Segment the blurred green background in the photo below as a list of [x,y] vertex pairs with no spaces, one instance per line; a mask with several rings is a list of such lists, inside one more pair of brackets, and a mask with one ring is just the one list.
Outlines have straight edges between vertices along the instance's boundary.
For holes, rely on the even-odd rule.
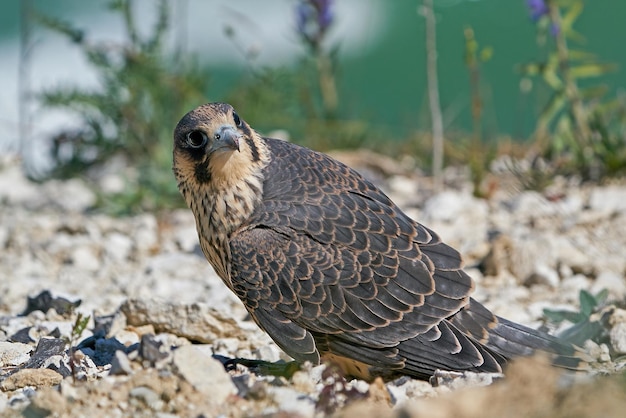
[[[145,150],[152,160],[144,163],[145,179],[137,185],[146,188],[170,161],[170,133],[178,117],[204,100],[232,102],[247,121],[263,132],[282,129],[295,141],[322,150],[363,146],[394,155],[410,153],[427,172],[431,166],[431,112],[427,97],[425,18],[419,13],[423,0],[243,0],[115,1],[43,0],[6,0],[0,3],[0,58],[4,92],[0,99],[0,145],[19,150],[35,169],[33,177],[42,179],[49,175],[75,176],[121,152],[128,161]],[[477,188],[503,141],[539,144],[539,155],[561,164],[563,154],[576,162],[563,172],[581,172],[583,177],[596,179],[619,172],[626,166],[624,114],[626,3],[606,0],[433,0],[437,29],[439,91],[446,141],[446,162],[460,162],[471,166]],[[324,6],[332,17],[316,38],[307,38],[297,24],[302,12]],[[585,75],[573,81],[582,93],[567,95],[567,67],[574,67],[582,55]],[[536,19],[532,19],[532,6],[556,9],[564,22],[555,33],[553,17],[547,9]],[[582,99],[590,131],[581,137],[576,105]],[[558,39],[566,40],[569,48],[557,61]],[[158,137],[153,146],[143,143],[146,135]],[[84,144],[100,149],[101,156],[85,158],[95,152]],[[57,146],[61,141],[74,147],[64,151]],[[172,181],[164,177],[154,191]],[[531,187],[542,187],[544,180],[531,182]],[[327,102],[337,95],[337,108]],[[577,10],[570,23],[566,22],[572,11]],[[138,31],[134,40],[129,27]]]
[[[479,43],[493,47],[494,57],[484,66],[482,79],[491,134],[509,134],[519,138],[526,138],[532,131],[546,93],[537,92],[526,98],[519,92],[520,76],[514,68],[538,56],[533,27],[524,0],[434,0],[438,22],[439,77],[442,108],[446,115],[446,124],[459,129],[471,129],[471,118],[469,108],[469,83],[463,60],[464,50],[463,28],[471,24]],[[340,89],[342,113],[366,118],[400,137],[429,123],[425,93],[424,19],[417,14],[418,0],[377,0],[376,12],[381,13],[382,27],[363,53],[342,55],[338,83]],[[619,64],[619,71],[603,76],[602,81],[617,90],[626,87],[624,44],[626,40],[626,2],[610,0],[585,1],[586,8],[578,23],[578,30],[586,37],[585,48],[591,50],[605,61]],[[37,9],[72,21],[88,30],[91,23],[106,13],[106,1],[54,0],[37,0],[32,2]],[[208,93],[211,99],[221,99],[245,71],[245,63],[225,65],[211,58],[212,51],[202,49],[202,45],[197,45],[200,60],[207,63],[212,82]],[[239,8],[239,4],[249,6],[251,2],[229,1],[188,1],[189,13],[205,13],[207,26],[225,24],[217,19],[214,10],[226,4],[252,21],[255,16],[254,9]],[[19,0],[4,0],[0,5],[0,43],[17,42],[19,29]],[[286,9],[287,18],[297,2],[289,0],[265,0],[257,4],[278,3]],[[232,47],[230,40],[224,35],[221,40],[226,48]],[[352,1],[350,6],[366,8],[370,1],[363,1],[363,7]],[[140,2],[142,7],[149,8],[148,2]],[[262,26],[265,22],[254,22]]]

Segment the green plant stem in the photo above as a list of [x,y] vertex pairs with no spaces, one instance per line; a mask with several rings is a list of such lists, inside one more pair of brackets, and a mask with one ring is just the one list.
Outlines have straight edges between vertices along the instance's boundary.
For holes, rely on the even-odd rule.
[[478,58],[478,44],[475,38],[474,32],[471,27],[466,27],[464,31],[465,43],[465,61],[469,76],[471,100],[471,110],[473,129],[470,143],[469,156],[468,155],[473,185],[473,194],[479,198],[482,194],[480,187],[485,175],[485,166],[487,158],[484,154],[482,144],[482,101],[480,89],[480,68]]
[[30,108],[31,100],[30,96],[31,90],[31,53],[33,45],[32,42],[32,23],[31,19],[32,9],[32,0],[23,0],[20,4],[20,41],[19,70],[18,89],[19,93],[18,98],[19,128],[19,152],[25,165],[29,160],[26,154],[30,144],[26,142],[30,140],[31,132],[31,119]]
[[138,44],[138,37],[132,13],[132,0],[121,1],[120,5],[121,9],[128,35],[132,45]]
[[327,119],[331,119],[335,118],[338,105],[338,97],[335,79],[333,72],[333,66],[330,57],[326,54],[320,51],[316,51],[316,62],[319,79],[320,93],[321,93],[325,117]]
[[440,103],[438,84],[437,57],[436,32],[436,21],[433,9],[433,0],[423,0],[422,13],[425,19],[426,24],[427,84],[432,125],[433,145],[433,183],[435,191],[441,191],[443,188],[443,161],[444,139],[443,121]]
[[[588,121],[576,81],[571,75],[569,69],[569,51],[564,31],[559,30],[555,37],[559,67],[564,84],[565,93],[571,104],[571,110],[577,128],[573,133],[579,144],[583,145],[590,137],[590,133]],[[549,2],[550,18],[553,25],[558,28],[562,28],[560,9],[554,2]]]

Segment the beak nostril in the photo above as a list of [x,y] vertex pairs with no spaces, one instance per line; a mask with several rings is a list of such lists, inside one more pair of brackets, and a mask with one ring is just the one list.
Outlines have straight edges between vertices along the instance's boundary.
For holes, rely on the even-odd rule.
[[213,143],[212,148],[213,150],[222,149],[222,148],[240,151],[239,144],[239,139],[241,135],[237,130],[237,129],[230,125],[221,125],[213,134]]

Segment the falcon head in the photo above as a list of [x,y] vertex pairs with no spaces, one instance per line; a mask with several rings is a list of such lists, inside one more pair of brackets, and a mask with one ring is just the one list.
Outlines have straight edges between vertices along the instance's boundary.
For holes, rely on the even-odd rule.
[[264,149],[262,142],[259,136],[235,111],[232,106],[222,103],[210,103],[201,106],[191,111],[184,116],[177,125],[174,132],[174,152],[173,171],[180,185],[184,183],[191,187],[209,186],[214,189],[223,189],[235,187],[238,182],[245,181],[246,177],[253,175],[256,168],[262,164]]

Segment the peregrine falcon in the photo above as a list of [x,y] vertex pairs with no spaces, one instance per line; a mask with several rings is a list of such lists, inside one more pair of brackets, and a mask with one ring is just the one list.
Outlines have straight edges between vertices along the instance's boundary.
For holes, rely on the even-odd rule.
[[475,282],[463,271],[460,253],[443,242],[434,231],[408,217],[379,189],[355,171],[326,155],[285,141],[262,137],[243,120],[229,104],[211,103],[200,106],[185,115],[175,127],[173,169],[181,193],[194,215],[202,251],[221,279],[241,300],[255,322],[288,354],[298,362],[332,360],[348,375],[369,380],[379,376],[389,380],[403,374],[427,380],[438,369],[455,371],[500,372],[509,358],[533,354],[537,350],[550,353],[556,366],[575,369],[580,365],[576,348],[554,337],[498,317],[470,296]]

